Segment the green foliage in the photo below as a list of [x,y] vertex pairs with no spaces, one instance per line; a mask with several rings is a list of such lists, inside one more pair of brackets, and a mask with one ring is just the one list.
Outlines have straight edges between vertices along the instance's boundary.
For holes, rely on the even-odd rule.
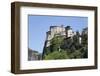
[[87,42],[88,38],[87,34],[83,34],[82,37],[82,43],[83,45],[87,45]]
[[77,58],[82,58],[82,54],[80,49],[79,50],[75,50],[72,54],[71,52],[70,58],[72,59]]
[[59,59],[68,59],[68,57],[67,52],[62,50],[63,51],[55,51],[45,56],[45,60],[49,60],[56,59],[54,60]]
[[48,54],[50,53],[50,47],[46,47],[45,49],[45,53]]
[[51,45],[52,43],[51,47],[51,51],[58,50],[59,52],[60,49],[61,43],[62,45],[63,37],[59,36],[55,36],[51,41]]
[[54,37],[51,41],[52,46],[53,45],[58,45],[56,44],[60,45],[62,43],[63,39],[63,37],[61,36],[54,36]]
[[88,49],[86,44],[84,47],[82,47],[80,51],[81,51],[82,55],[81,54],[82,58],[87,58],[88,56],[88,50],[87,52]]

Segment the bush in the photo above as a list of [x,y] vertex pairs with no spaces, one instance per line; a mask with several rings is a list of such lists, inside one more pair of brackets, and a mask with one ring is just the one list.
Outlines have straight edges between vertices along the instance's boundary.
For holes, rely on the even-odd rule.
[[53,60],[60,59],[68,59],[68,56],[66,51],[61,51],[63,50],[59,51],[55,51],[47,55],[46,55],[44,59],[46,60],[50,60],[55,59]]

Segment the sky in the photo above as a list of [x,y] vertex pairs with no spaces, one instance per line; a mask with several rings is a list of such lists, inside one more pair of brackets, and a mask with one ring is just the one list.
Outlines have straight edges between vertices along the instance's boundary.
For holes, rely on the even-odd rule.
[[73,31],[77,31],[81,32],[83,28],[87,27],[88,25],[88,17],[83,17],[75,16],[77,17],[73,16],[50,16],[36,15],[29,15],[28,18],[28,34],[29,38],[28,36],[28,41],[29,45],[28,43],[29,48],[31,48],[31,49],[39,52],[40,53],[44,52],[43,51],[43,49],[46,37],[46,32],[49,31],[50,26],[59,26],[64,25],[64,27],[69,26],[71,26],[73,30]]

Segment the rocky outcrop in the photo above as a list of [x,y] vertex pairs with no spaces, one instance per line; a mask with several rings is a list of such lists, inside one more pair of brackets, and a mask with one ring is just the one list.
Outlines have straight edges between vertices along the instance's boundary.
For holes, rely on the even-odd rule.
[[[88,28],[84,28],[81,32],[81,33],[78,31],[73,31],[73,29],[69,26],[64,27],[63,25],[59,26],[50,26],[50,28],[48,32],[47,30],[46,37],[46,38],[43,51],[42,55],[42,59],[44,59],[50,57],[49,55],[51,52],[51,56],[53,52],[55,51],[59,51],[60,53],[61,50],[65,51],[69,51],[73,53],[75,56],[73,57],[69,57],[71,58],[75,58],[77,56],[78,57],[78,55],[77,54],[79,53],[80,54],[79,57],[84,57],[82,56],[80,51],[84,49],[82,48],[85,47],[87,48],[87,42],[88,38],[87,40],[88,32]],[[78,50],[78,53],[75,53],[77,52],[74,50]],[[85,57],[86,56],[87,57],[86,55],[87,55],[87,52],[86,53]],[[87,50],[84,50],[86,51],[87,51]]]
[[62,25],[60,26],[50,26],[50,29],[47,33],[46,31],[46,36],[45,47],[51,46],[50,45],[50,41],[53,37],[54,39],[54,36],[62,36],[67,38],[72,37],[77,34],[75,33],[77,32],[74,32],[70,26],[63,27],[65,26]]
[[28,59],[29,61],[34,60],[41,60],[42,58],[40,57],[42,57],[40,53],[38,53],[38,51],[33,50],[29,48],[28,49]]

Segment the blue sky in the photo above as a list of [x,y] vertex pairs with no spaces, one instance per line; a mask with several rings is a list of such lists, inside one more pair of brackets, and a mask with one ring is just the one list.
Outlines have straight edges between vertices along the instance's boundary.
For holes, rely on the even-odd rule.
[[46,37],[46,33],[49,29],[50,26],[56,26],[54,25],[59,26],[63,24],[65,26],[71,26],[74,31],[78,31],[77,30],[81,32],[83,28],[87,27],[88,25],[88,18],[86,17],[82,17],[68,16],[49,16],[35,15],[29,15],[28,18],[28,30],[29,38],[28,36],[29,46],[28,44],[29,48],[30,48],[39,52],[42,53],[44,45],[44,44]]

